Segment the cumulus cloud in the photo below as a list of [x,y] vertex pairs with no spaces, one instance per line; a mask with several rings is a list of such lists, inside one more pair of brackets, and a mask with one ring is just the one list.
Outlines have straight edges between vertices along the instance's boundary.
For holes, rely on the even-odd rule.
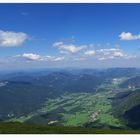
[[40,59],[43,61],[60,61],[64,60],[64,56],[52,56],[48,55],[43,57]]
[[29,60],[36,61],[41,59],[41,56],[37,54],[31,53],[25,53],[21,55],[17,55],[17,57],[25,58],[25,59]]
[[65,44],[62,42],[55,42],[53,45],[53,47],[55,47],[59,49],[63,52],[65,51],[70,53],[74,53],[78,52],[83,49],[87,47],[85,45],[77,46],[73,44]]
[[16,32],[6,31],[0,30],[0,47],[11,47],[18,46],[25,42],[29,37],[26,33],[20,32]]
[[52,60],[55,61],[60,61],[64,60],[64,57],[56,57]]
[[64,44],[62,43],[64,42],[57,42],[53,43],[54,48],[55,47],[58,47]]
[[31,61],[60,61],[64,60],[64,56],[54,56],[46,55],[48,56],[43,56],[33,53],[25,53],[21,55],[18,55],[15,57],[20,58]]
[[111,48],[107,49],[103,49],[97,50],[97,54],[98,60],[104,60],[111,59],[122,58],[126,58],[130,57],[130,56],[124,53],[121,49],[115,48]]
[[76,57],[71,60],[78,61],[82,61],[87,59],[84,57]]
[[84,52],[84,55],[87,56],[94,56],[95,55],[95,51],[93,50],[88,50]]
[[104,49],[90,50],[86,50],[84,53],[83,57],[86,57],[86,59],[89,57],[97,58],[99,60],[115,59],[118,58],[126,58],[129,56],[123,52],[124,51],[118,48],[106,48]]
[[133,33],[127,32],[122,32],[119,36],[121,40],[136,40],[140,39],[140,34],[136,35],[131,34]]

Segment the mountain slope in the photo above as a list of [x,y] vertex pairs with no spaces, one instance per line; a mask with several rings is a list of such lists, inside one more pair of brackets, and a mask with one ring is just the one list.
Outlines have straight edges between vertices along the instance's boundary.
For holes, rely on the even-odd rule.
[[136,89],[138,90],[132,91],[121,93],[115,97],[113,104],[114,115],[119,117],[126,121],[128,122],[126,122],[128,126],[134,129],[140,129],[140,119],[139,121],[140,113],[140,89]]
[[98,77],[93,75],[86,74],[80,75],[75,75],[68,73],[58,72],[54,72],[44,76],[28,76],[24,75],[18,76],[2,81],[0,81],[0,119],[5,120],[5,119],[9,119],[13,117],[19,117],[23,115],[25,115],[39,109],[44,102],[51,98],[56,98],[61,95],[65,93],[69,94],[73,92],[79,94],[77,93],[86,92],[91,92],[93,93],[98,86],[105,81],[102,77]]

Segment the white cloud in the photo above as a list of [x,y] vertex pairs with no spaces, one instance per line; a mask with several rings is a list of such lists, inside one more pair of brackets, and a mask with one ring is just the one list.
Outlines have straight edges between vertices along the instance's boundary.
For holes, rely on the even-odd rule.
[[84,57],[77,57],[72,59],[75,61],[81,61],[87,59]]
[[[56,42],[52,45],[55,47],[59,49],[60,49],[60,53],[66,54],[64,55],[66,56],[68,60],[75,60],[77,61],[82,60],[89,59],[89,56],[91,60],[92,58],[90,57],[92,57],[98,60],[102,60],[115,59],[121,59],[119,58],[129,59],[135,57],[132,55],[127,54],[121,49],[117,48],[113,48],[97,49],[96,51],[95,46],[96,45],[86,45],[76,46],[72,44],[66,45],[62,42]],[[70,53],[75,54],[77,55],[72,55],[72,57],[67,57],[67,53],[68,54]],[[105,44],[108,46],[111,46],[110,43]],[[80,51],[82,53],[76,53]]]
[[16,32],[6,31],[0,30],[0,47],[11,47],[18,46],[25,42],[29,37],[26,33],[20,32]]
[[58,56],[54,56],[46,55],[48,56],[43,56],[33,53],[25,53],[21,55],[16,55],[16,58],[20,58],[25,59],[31,61],[61,61],[65,59],[63,58],[65,57],[61,56],[56,57]]
[[65,44],[62,42],[56,42],[52,45],[55,47],[59,49],[64,52],[64,51],[72,53],[74,53],[78,52],[83,49],[87,47],[85,45],[79,46],[77,46],[73,44]]
[[95,51],[93,50],[88,50],[84,52],[85,56],[94,56],[95,55]]
[[108,49],[103,49],[97,50],[97,56],[98,60],[105,60],[109,59],[122,58],[126,58],[127,56],[128,55],[124,53],[121,49],[115,48],[112,48]]
[[55,47],[58,47],[64,44],[62,43],[64,42],[56,42],[52,45]]
[[73,59],[74,60],[78,60],[76,61],[81,60],[88,60],[90,56],[90,61],[93,57],[95,61],[96,60],[103,60],[118,59],[127,59],[136,58],[136,56],[128,54],[125,53],[122,49],[116,48],[108,48],[104,49],[92,50],[87,50],[85,51],[83,56],[82,57],[80,56]]
[[40,59],[43,61],[60,61],[64,60],[65,57],[63,56],[57,56],[59,57],[55,56],[53,56],[47,55],[49,56],[45,56]]
[[53,61],[60,61],[64,60],[64,57],[55,57]]
[[140,39],[140,34],[136,35],[131,34],[133,33],[127,32],[122,32],[119,36],[121,40],[136,40]]
[[19,55],[19,56],[26,59],[36,61],[41,59],[41,56],[37,54],[31,53],[25,53],[21,55]]

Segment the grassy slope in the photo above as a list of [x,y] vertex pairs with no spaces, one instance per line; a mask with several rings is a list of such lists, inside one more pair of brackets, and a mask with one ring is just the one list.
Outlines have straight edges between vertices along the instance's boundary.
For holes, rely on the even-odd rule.
[[8,122],[10,123],[0,123],[0,134],[140,134],[140,129],[139,131],[127,130],[118,130],[112,129],[114,130],[108,129],[101,129],[89,128],[73,127],[66,127],[48,126],[34,125],[30,125],[19,123],[14,123]]
[[120,102],[115,106],[114,110],[116,111],[113,113],[119,116],[123,115],[125,112],[129,110],[138,105],[139,105],[140,101],[140,89],[134,91],[133,92],[131,91],[129,92],[132,93],[128,96],[117,101]]

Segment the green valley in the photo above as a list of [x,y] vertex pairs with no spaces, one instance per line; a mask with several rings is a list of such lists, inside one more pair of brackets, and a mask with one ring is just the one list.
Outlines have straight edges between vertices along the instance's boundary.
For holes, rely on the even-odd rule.
[[140,130],[139,111],[140,101],[139,103],[140,95],[140,83],[139,85],[140,77],[138,74],[139,70],[129,69],[106,69],[108,70],[96,71],[94,70],[81,72],[81,70],[76,72],[74,71],[57,72],[43,73],[45,74],[36,76],[35,74],[28,76],[27,72],[25,76],[18,76],[7,78],[1,80],[0,95],[0,118],[2,123],[11,124],[9,125],[15,124],[31,126],[40,126],[44,127],[57,128],[64,127],[87,128],[115,130]]

